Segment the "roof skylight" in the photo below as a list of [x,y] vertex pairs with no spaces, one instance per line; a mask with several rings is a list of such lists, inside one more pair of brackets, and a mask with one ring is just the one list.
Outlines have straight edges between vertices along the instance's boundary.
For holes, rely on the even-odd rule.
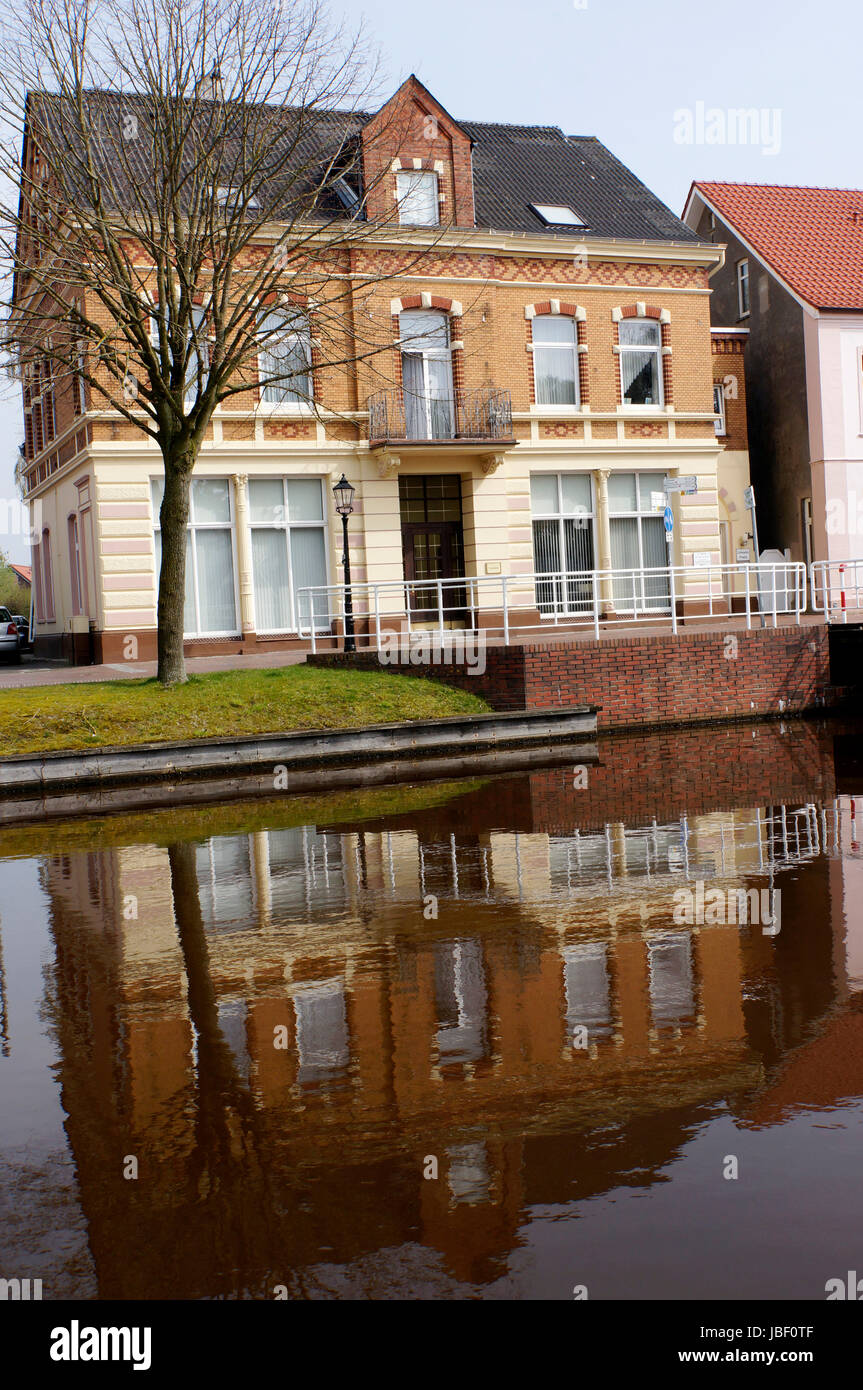
[[584,226],[584,222],[569,205],[553,205],[532,203],[530,208],[548,225],[561,225]]

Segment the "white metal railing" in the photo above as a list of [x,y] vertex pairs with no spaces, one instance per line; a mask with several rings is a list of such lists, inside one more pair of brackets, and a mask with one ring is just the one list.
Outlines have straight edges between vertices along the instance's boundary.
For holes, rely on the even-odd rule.
[[[494,576],[363,582],[350,586],[357,649],[380,650],[390,634],[434,633],[443,644],[458,630],[480,633],[484,640],[509,644],[514,635],[549,635],[562,629],[593,629],[595,636],[610,626],[664,623],[676,634],[681,618],[726,624],[730,615],[744,618],[747,629],[755,623],[778,625],[780,616],[799,624],[807,602],[806,566],[800,563],[785,561],[723,565],[562,571]],[[318,637],[345,623],[345,585],[307,586],[298,589],[299,635],[310,639],[312,651],[316,651]]]
[[863,615],[863,559],[850,559],[843,561],[815,561],[810,564],[809,577],[811,604],[814,611],[824,613],[828,621],[848,623],[850,612],[858,622]]

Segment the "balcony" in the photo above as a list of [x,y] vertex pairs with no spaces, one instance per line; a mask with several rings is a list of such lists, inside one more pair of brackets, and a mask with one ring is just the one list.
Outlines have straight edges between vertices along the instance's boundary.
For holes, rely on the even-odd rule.
[[369,441],[372,448],[395,444],[422,445],[514,446],[510,391],[490,386],[486,386],[470,391],[458,392],[448,397],[397,390],[382,390],[368,398],[369,424]]

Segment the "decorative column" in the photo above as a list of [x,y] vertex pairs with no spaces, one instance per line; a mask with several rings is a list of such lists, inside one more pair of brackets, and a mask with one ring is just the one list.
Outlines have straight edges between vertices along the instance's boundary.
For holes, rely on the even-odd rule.
[[235,524],[239,578],[240,611],[241,627],[243,639],[253,639],[255,635],[255,628],[252,591],[252,562],[247,490],[248,474],[234,474],[232,478],[235,506]]
[[[612,566],[610,532],[608,488],[609,469],[596,469],[593,474],[595,482],[596,502],[597,566],[599,570],[610,570]],[[612,580],[607,576],[600,581],[600,603],[603,613],[613,607],[613,591]]]

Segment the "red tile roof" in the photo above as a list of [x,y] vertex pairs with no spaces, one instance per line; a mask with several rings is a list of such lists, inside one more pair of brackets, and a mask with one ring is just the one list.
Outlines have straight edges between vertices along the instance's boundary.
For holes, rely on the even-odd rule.
[[818,309],[863,310],[863,190],[698,182],[692,185],[768,266],[808,303]]
[[32,566],[13,564],[9,567],[16,573],[29,585],[32,581]]

